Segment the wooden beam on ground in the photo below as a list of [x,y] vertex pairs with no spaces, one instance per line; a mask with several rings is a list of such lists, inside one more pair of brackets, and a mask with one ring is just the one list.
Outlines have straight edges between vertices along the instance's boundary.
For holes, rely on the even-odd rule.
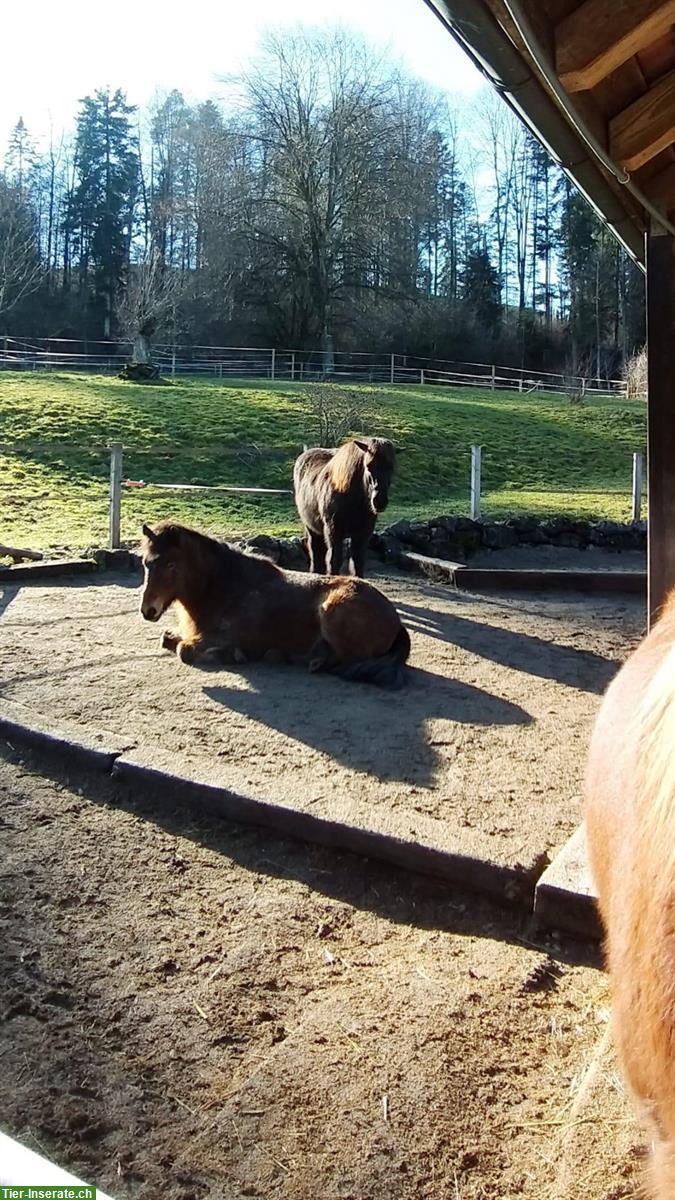
[[11,547],[0,544],[0,557],[7,557],[12,558],[16,563],[25,560],[40,561],[44,557],[41,552],[25,549]]
[[556,26],[555,32],[556,71],[568,92],[574,92],[591,88],[652,42],[664,35],[675,21],[675,0],[587,0]]
[[675,375],[673,363],[673,347],[675,343],[675,238],[655,228],[647,237],[646,255],[647,273],[648,420],[648,618],[650,625],[655,620],[669,591],[675,586]]
[[669,73],[641,97],[609,122],[609,148],[611,157],[630,171],[634,171],[675,142],[675,70]]

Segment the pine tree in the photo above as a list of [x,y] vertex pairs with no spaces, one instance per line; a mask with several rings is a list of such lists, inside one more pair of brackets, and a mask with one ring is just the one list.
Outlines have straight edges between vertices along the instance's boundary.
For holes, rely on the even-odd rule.
[[91,290],[94,311],[101,321],[104,337],[109,337],[115,294],[123,278],[128,260],[138,166],[138,154],[133,142],[130,118],[136,108],[127,104],[123,92],[103,89],[82,101],[77,123],[75,154],[75,181],[70,200],[67,221],[74,252],[79,264],[80,290],[86,303]]

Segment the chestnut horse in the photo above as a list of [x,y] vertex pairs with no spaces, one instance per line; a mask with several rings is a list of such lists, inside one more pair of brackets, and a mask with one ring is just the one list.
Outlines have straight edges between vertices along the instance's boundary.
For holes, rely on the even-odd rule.
[[586,820],[590,856],[606,935],[606,952],[611,981],[615,1040],[626,1077],[652,1136],[651,1195],[655,1200],[672,1200],[675,1195],[675,596],[673,592],[653,630],[624,665],[605,696],[593,734],[586,783]]
[[386,509],[396,455],[392,442],[383,438],[373,437],[364,441],[351,439],[338,449],[312,448],[299,455],[294,467],[294,486],[296,506],[306,530],[306,541],[311,572],[340,574],[345,538],[350,537],[352,569],[355,575],[362,577],[365,572],[365,559],[368,545],[378,515]]
[[267,559],[242,553],[221,542],[180,525],[164,522],[154,530],[144,524],[142,552],[145,577],[140,609],[144,618],[155,623],[172,604],[178,620],[178,632],[165,632],[160,643],[187,664],[206,658],[240,662],[259,659],[306,663],[311,671],[330,671],[347,679],[372,683],[382,687],[399,688],[405,681],[404,666],[409,655],[410,639],[392,603],[371,584],[348,577],[330,578],[283,570]]

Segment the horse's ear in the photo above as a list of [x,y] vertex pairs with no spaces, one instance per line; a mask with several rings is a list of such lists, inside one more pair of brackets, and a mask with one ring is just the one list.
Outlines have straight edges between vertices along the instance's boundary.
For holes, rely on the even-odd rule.
[[156,539],[156,535],[152,530],[147,524],[143,524],[142,528],[142,532],[144,536],[148,541],[148,542],[153,543]]
[[355,439],[354,438],[354,443],[362,452],[367,453],[370,449],[369,445],[365,442]]

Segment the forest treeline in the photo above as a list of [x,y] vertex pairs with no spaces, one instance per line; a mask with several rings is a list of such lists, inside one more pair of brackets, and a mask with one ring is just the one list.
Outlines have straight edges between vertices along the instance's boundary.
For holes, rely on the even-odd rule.
[[91,339],[138,334],[191,344],[260,345],[307,349],[358,349],[507,364],[612,378],[644,336],[644,293],[642,275],[530,134],[491,90],[456,105],[343,31],[296,31],[268,34],[245,76],[223,81],[223,98],[190,105],[177,90],[162,96],[141,114],[119,89],[103,88],[80,102],[72,133],[39,148],[18,113],[0,175],[0,334]]

